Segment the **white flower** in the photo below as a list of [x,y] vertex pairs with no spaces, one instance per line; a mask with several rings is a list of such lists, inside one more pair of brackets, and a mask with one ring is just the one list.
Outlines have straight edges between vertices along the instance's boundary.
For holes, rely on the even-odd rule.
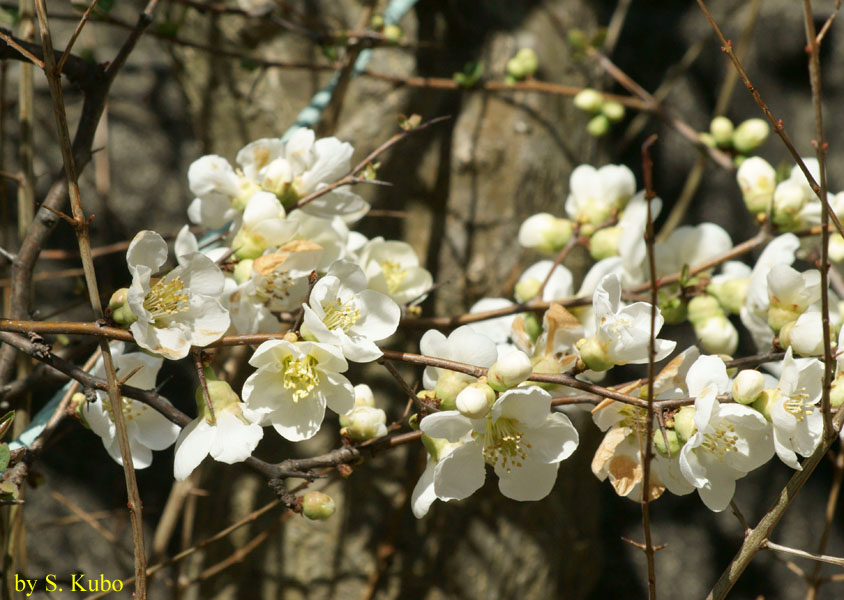
[[712,356],[702,356],[692,365],[687,376],[687,384],[690,395],[696,397],[694,419],[697,430],[683,446],[680,456],[680,468],[685,479],[695,487],[705,505],[716,513],[725,509],[734,495],[735,481],[769,460],[773,454],[770,426],[759,412],[749,407],[737,404],[720,404],[715,396],[729,391],[730,384],[725,365],[720,358]]
[[[151,407],[136,400],[121,397],[120,401],[130,445],[134,469],[144,469],[152,463],[152,450],[163,450],[174,443],[179,434],[179,427]],[[141,352],[124,353],[124,343],[111,343],[111,350],[118,378],[134,373],[124,384],[148,390],[154,389],[156,377],[164,359]],[[112,416],[111,402],[106,392],[96,391],[96,401],[84,404],[82,410],[86,421],[91,428],[102,440],[104,447],[115,461],[122,465],[122,458],[115,425]],[[101,358],[92,371],[93,375],[103,377],[105,373]]]
[[130,327],[136,341],[141,347],[171,359],[179,359],[188,355],[191,345],[204,346],[220,338],[230,326],[229,312],[216,299],[222,294],[224,282],[222,273],[215,263],[199,252],[181,258],[181,264],[162,278],[151,279],[167,260],[167,244],[160,235],[151,231],[143,231],[135,236],[127,252],[127,261],[133,280],[128,292],[128,304],[137,319]]
[[[596,329],[596,339],[606,354],[607,359],[613,364],[640,364],[648,362],[648,353],[651,324],[651,304],[640,302],[621,307],[621,286],[619,276],[611,273],[603,279],[596,290],[593,299]],[[675,348],[677,342],[655,338],[655,360],[660,361],[669,355]],[[664,322],[657,308],[653,335],[657,336]]]
[[244,415],[246,407],[227,382],[217,380],[211,377],[206,369],[207,385],[213,409],[213,419],[202,390],[197,390],[195,397],[199,416],[183,429],[176,444],[174,460],[174,475],[176,480],[181,481],[187,478],[206,456],[210,455],[215,460],[229,464],[241,462],[249,458],[263,436],[263,430],[260,425]]
[[305,240],[316,244],[324,249],[317,270],[321,273],[325,272],[335,261],[351,256],[348,246],[352,233],[344,221],[338,217],[327,219],[310,215],[297,209],[288,215],[287,219],[297,224],[297,231],[294,240]]
[[771,241],[757,260],[751,273],[744,306],[740,310],[741,321],[751,333],[757,346],[761,350],[768,350],[775,336],[768,325],[768,311],[770,304],[767,281],[768,274],[773,267],[780,264],[789,265],[793,263],[795,258],[795,253],[800,246],[799,240],[794,234],[786,233]]
[[806,457],[810,456],[817,447],[823,434],[823,417],[818,404],[822,397],[823,364],[815,359],[794,360],[790,347],[785,355],[776,398],[772,402],[770,410],[774,436],[774,446],[777,454],[784,463],[797,470],[803,470],[797,459],[797,454]]
[[427,270],[419,266],[419,261],[413,248],[408,243],[397,241],[386,241],[380,236],[370,240],[360,251],[360,264],[366,276],[370,288],[389,296],[400,305],[413,301],[420,302],[433,285],[433,278]]
[[[647,263],[647,249],[644,237],[647,224],[647,202],[644,197],[644,193],[640,192],[630,200],[620,218],[618,226],[621,230],[621,235],[618,246],[620,261],[620,269],[622,276],[622,280],[625,285],[634,285],[646,281],[650,278]],[[660,198],[653,198],[651,202],[651,217],[654,221],[661,211],[662,203]]]
[[309,276],[318,266],[322,253],[322,248],[310,242],[299,240],[282,245],[278,251],[260,256],[253,262],[249,279],[228,294],[229,309],[234,327],[241,334],[277,332],[281,330],[280,322],[274,313],[292,310],[300,306],[307,296],[309,288]]
[[784,327],[782,332],[787,332],[787,342],[790,349],[803,356],[818,356],[823,355],[824,351],[823,326],[821,312],[814,310],[810,310],[800,315],[791,327]]
[[730,236],[724,229],[714,223],[702,223],[695,226],[682,226],[674,230],[664,242],[655,244],[655,254],[658,274],[663,275],[678,272],[686,265],[691,266],[696,266],[729,251],[733,246]]
[[453,443],[464,442],[444,457],[440,457],[433,470],[434,495],[441,500],[460,499],[468,497],[482,485],[485,478],[485,464],[492,465],[499,478],[499,488],[506,497],[521,501],[538,500],[549,494],[555,482],[559,462],[571,455],[578,445],[578,433],[565,414],[550,412],[551,395],[534,386],[510,390],[501,395],[484,418],[472,420],[455,411],[444,411],[427,416],[420,423],[421,431],[433,438],[443,438]]
[[708,353],[732,355],[737,349],[739,340],[738,332],[729,319],[722,315],[717,315],[709,318],[694,327],[695,333],[699,340],[703,349]]
[[401,315],[401,309],[390,297],[366,287],[366,278],[363,272],[356,264],[346,261],[338,261],[329,269],[328,273],[315,284],[310,294],[309,305],[304,305],[303,337],[325,343],[334,344],[341,347],[347,359],[357,362],[368,362],[379,358],[383,353],[374,342],[391,336],[397,328]]
[[249,364],[259,369],[244,382],[243,398],[249,409],[248,416],[256,415],[261,417],[261,424],[272,424],[278,433],[290,441],[299,441],[311,438],[317,433],[323,420],[326,406],[338,414],[345,414],[354,407],[354,390],[348,380],[339,374],[349,368],[338,346],[311,342],[292,343],[285,340],[272,340],[262,343],[250,359]]
[[[513,322],[516,318],[516,314],[502,316],[469,323],[468,327],[494,341],[499,348],[499,352],[504,348],[508,349],[512,346],[508,343]],[[514,306],[513,302],[504,298],[483,298],[474,304],[469,310],[469,314],[481,313],[489,311],[507,308]]]
[[298,227],[298,222],[286,218],[285,210],[279,200],[272,194],[265,192],[257,192],[250,199],[245,209],[241,226],[232,242],[232,246],[235,250],[235,255],[240,259],[256,258],[270,248],[277,247],[291,240],[295,234]]
[[630,169],[622,165],[606,165],[598,169],[588,165],[580,165],[572,171],[570,178],[570,192],[565,205],[565,210],[572,220],[599,225],[605,222],[613,212],[623,209],[635,192],[635,177]]
[[[249,144],[238,152],[237,161],[243,168],[245,174],[260,184],[263,189],[276,195],[286,208],[291,208],[302,198],[343,177],[350,169],[350,160],[353,153],[352,146],[333,137],[316,140],[313,130],[303,128],[296,131],[286,142],[276,139],[260,139]],[[368,204],[359,196],[344,188],[337,188],[304,206],[302,210],[321,217],[328,217],[357,213],[368,209]]]
[[190,165],[188,172],[189,188],[197,196],[188,207],[188,215],[192,222],[211,228],[218,228],[235,219],[243,209],[251,195],[260,190],[255,182],[238,174],[224,158],[214,155],[208,155],[199,158]]

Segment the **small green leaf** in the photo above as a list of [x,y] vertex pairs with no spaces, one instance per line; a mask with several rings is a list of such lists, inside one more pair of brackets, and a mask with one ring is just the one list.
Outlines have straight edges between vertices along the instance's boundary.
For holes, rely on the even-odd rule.
[[0,10],[0,24],[9,28],[12,28],[17,26],[20,20],[18,11],[12,8],[5,8]]
[[8,444],[0,444],[0,472],[6,469],[10,460],[10,450]]

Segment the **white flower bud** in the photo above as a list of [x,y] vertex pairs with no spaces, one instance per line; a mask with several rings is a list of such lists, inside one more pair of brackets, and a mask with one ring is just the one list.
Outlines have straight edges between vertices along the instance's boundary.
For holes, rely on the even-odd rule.
[[688,304],[688,320],[696,327],[701,326],[709,319],[715,317],[724,316],[724,312],[716,298],[707,294],[701,294],[691,299]]
[[573,100],[575,106],[582,111],[594,114],[600,112],[604,102],[604,99],[602,94],[596,90],[589,88],[584,89],[576,95]]
[[537,213],[527,218],[522,224],[519,230],[518,239],[520,245],[525,248],[546,252],[555,252],[561,250],[570,239],[572,234],[572,226],[569,220],[555,217],[548,213]]
[[490,367],[487,375],[489,386],[495,390],[500,392],[518,385],[526,380],[530,375],[533,369],[530,359],[525,353],[517,350],[513,350],[505,355]]
[[[824,354],[822,315],[819,311],[814,310],[803,313],[795,322],[788,333],[789,343],[795,353],[805,356],[819,356]],[[834,340],[834,332],[831,330],[831,336]]]
[[389,24],[384,27],[382,33],[388,40],[394,43],[400,42],[403,36],[403,31],[401,27],[395,24]]
[[680,440],[684,442],[688,440],[696,431],[696,427],[694,419],[695,411],[695,407],[692,405],[681,407],[678,412],[674,415],[674,428]]
[[465,416],[471,419],[476,419],[484,417],[495,400],[495,393],[489,385],[480,382],[469,385],[458,394],[456,401],[456,408]]
[[780,397],[780,391],[776,388],[763,390],[751,406],[765,417],[769,421],[771,421],[771,409]]
[[749,154],[764,143],[770,132],[770,128],[768,124],[765,120],[758,118],[753,118],[742,122],[735,130],[732,137],[733,145],[737,151],[743,154]]
[[542,285],[542,281],[532,277],[529,277],[517,282],[514,288],[514,297],[520,302],[526,302],[537,295]]
[[726,354],[730,355],[734,353],[738,345],[738,333],[736,329],[733,325],[724,315],[711,317],[704,321],[699,325],[695,325],[695,333],[700,341],[701,345],[706,352],[712,354]]
[[312,491],[305,495],[302,502],[302,510],[305,517],[312,520],[324,520],[329,518],[334,514],[336,507],[334,500],[329,496],[321,492]]
[[788,179],[779,183],[776,187],[773,197],[772,219],[775,224],[784,229],[793,229],[801,226],[800,212],[804,207],[809,199],[807,195],[805,187],[795,180]]
[[235,266],[233,274],[235,280],[239,285],[250,279],[252,273],[254,260],[250,259],[244,259],[237,262]]
[[759,157],[750,157],[742,162],[737,172],[737,181],[742,192],[745,204],[750,212],[756,214],[767,213],[772,204],[774,191],[776,187],[776,171],[768,162]]
[[735,128],[732,122],[729,118],[722,116],[718,116],[713,119],[710,124],[710,132],[717,145],[721,147],[726,147],[730,145],[733,133]]
[[352,411],[340,417],[340,422],[342,426],[341,433],[347,435],[356,442],[360,442],[385,436],[387,434],[386,421],[386,415],[384,411],[380,409],[368,406],[356,406]]
[[743,306],[745,302],[750,281],[750,277],[744,278],[729,279],[725,281],[711,283],[707,286],[706,291],[717,299],[724,310],[731,314],[738,314]]
[[370,387],[365,384],[359,384],[354,386],[355,403],[355,407],[359,407],[363,406],[368,407],[375,407],[375,402],[374,395]]
[[837,263],[844,261],[844,237],[837,233],[835,233],[830,236],[829,247],[829,257],[832,262]]
[[444,370],[437,380],[435,390],[436,397],[441,400],[440,408],[444,410],[454,410],[456,406],[455,402],[458,395],[463,389],[471,383],[472,379],[463,374],[452,371]]
[[589,244],[590,255],[597,261],[614,256],[619,255],[619,245],[622,235],[622,229],[617,226],[600,229],[591,236]]
[[625,117],[625,110],[624,105],[616,101],[605,101],[601,108],[601,112],[612,122],[619,122]]
[[738,403],[747,405],[753,403],[763,391],[765,383],[763,374],[758,371],[754,370],[744,370],[739,373],[733,382],[731,390],[733,399]]

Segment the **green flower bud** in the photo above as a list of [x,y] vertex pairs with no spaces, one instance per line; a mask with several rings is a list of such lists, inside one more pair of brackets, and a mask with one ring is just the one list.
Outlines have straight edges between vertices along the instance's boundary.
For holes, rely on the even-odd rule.
[[112,320],[122,327],[127,328],[138,319],[132,311],[128,303],[128,288],[121,288],[114,292],[110,299],[109,304]]
[[609,359],[607,352],[607,348],[596,338],[583,338],[576,343],[581,359],[589,370],[598,372],[607,370],[614,366],[614,362]]
[[240,261],[235,265],[233,274],[235,281],[239,284],[246,282],[251,277],[254,260],[250,259],[245,259]]
[[677,297],[673,297],[660,303],[659,308],[665,323],[670,325],[682,323],[686,320],[688,315],[687,304],[683,298]]
[[718,116],[713,119],[710,124],[710,132],[716,144],[720,147],[727,147],[731,145],[732,137],[735,129],[733,123],[729,118],[722,116]]
[[773,197],[772,220],[781,230],[792,230],[802,226],[801,212],[809,198],[803,186],[790,178],[778,184],[775,189]]
[[596,114],[601,111],[604,102],[604,98],[602,94],[596,90],[589,88],[585,88],[576,95],[575,95],[573,100],[575,107],[585,112]]
[[702,322],[700,321],[694,324],[695,333],[701,343],[701,345],[706,352],[712,354],[731,354],[736,350],[738,343],[738,332],[729,320],[723,315],[710,317]]
[[696,426],[694,421],[695,409],[694,405],[688,405],[680,408],[678,412],[674,416],[674,430],[677,434],[681,442],[685,443],[696,431]]
[[423,433],[420,438],[429,455],[435,460],[438,460],[444,448],[449,444],[448,440],[441,438],[433,438]]
[[400,42],[403,36],[403,32],[401,28],[397,25],[393,24],[389,24],[384,26],[382,33],[388,40],[394,43]]
[[717,147],[714,137],[708,132],[700,132],[698,136],[700,141],[706,146],[713,148]]
[[701,294],[691,299],[688,304],[688,319],[696,327],[701,326],[712,317],[723,317],[724,313],[717,299],[707,294]]
[[325,520],[329,518],[334,514],[336,507],[334,500],[328,495],[321,492],[312,491],[308,493],[303,497],[302,506],[302,510],[305,517],[312,520]]
[[791,344],[790,333],[796,324],[796,320],[788,322],[782,326],[778,333],[778,345],[782,350],[786,350]]
[[[666,427],[664,436],[662,430],[656,429],[653,433],[653,440],[656,451],[665,458],[678,456],[683,444],[675,430]],[[666,437],[669,444],[666,447]]]
[[770,132],[770,128],[767,122],[759,118],[754,118],[742,122],[735,130],[732,137],[732,142],[735,149],[742,154],[749,154],[763,144]]
[[794,305],[785,304],[781,304],[774,299],[772,299],[768,312],[768,324],[775,333],[779,333],[785,325],[791,323],[797,319],[804,311],[794,307]]
[[737,278],[709,284],[706,289],[707,293],[715,297],[723,309],[730,314],[738,314],[743,306],[745,302],[750,281],[750,278]]
[[625,106],[618,102],[610,100],[603,103],[600,111],[613,123],[619,122],[625,118]]
[[776,401],[781,397],[778,388],[764,389],[751,406],[765,417],[769,421],[771,421],[771,409]]
[[383,410],[368,406],[357,406],[350,412],[340,416],[341,434],[346,435],[354,441],[361,442],[380,437],[387,434],[386,423],[386,415]]
[[619,255],[618,247],[622,233],[620,226],[615,226],[597,230],[590,238],[589,246],[590,254],[595,261]]
[[495,392],[487,383],[476,382],[465,387],[458,395],[455,402],[457,410],[466,417],[472,419],[477,419],[485,416],[489,411],[496,398]]
[[452,371],[443,370],[437,381],[435,389],[436,397],[440,399],[440,408],[444,410],[456,410],[456,399],[459,393],[472,382],[472,378],[460,373]]
[[[205,367],[203,370],[205,376],[208,392],[215,415],[220,412],[228,409],[230,410],[240,402],[240,398],[232,388],[228,382],[217,379],[215,372],[209,367]],[[213,423],[211,413],[207,405],[203,388],[200,385],[195,392],[195,401],[198,413],[204,417],[207,422]]]
[[601,137],[605,135],[609,132],[611,125],[609,119],[604,114],[600,114],[593,117],[587,124],[587,132],[594,137]]
[[830,393],[830,406],[834,409],[840,408],[844,402],[844,373],[839,373],[833,382]]
[[525,331],[534,344],[543,331],[543,326],[538,316],[534,313],[527,313],[524,318]]
[[744,370],[739,373],[733,382],[731,390],[733,399],[738,403],[746,405],[751,404],[757,399],[764,389],[764,376],[760,372],[753,370]]
[[236,235],[232,243],[232,247],[236,248],[235,257],[242,259],[254,259],[260,256],[267,248],[266,241],[262,236],[250,235],[246,229],[242,227]]
[[522,80],[534,74],[538,68],[538,58],[534,50],[530,48],[521,48],[507,63],[507,72],[509,76],[516,80]]
[[514,288],[514,297],[520,302],[527,302],[537,295],[542,285],[542,281],[531,277],[523,279],[516,284]]
[[558,218],[548,213],[537,213],[526,219],[520,227],[518,237],[519,242],[523,247],[537,250],[543,252],[557,252],[562,249],[572,236],[572,223],[567,219]]

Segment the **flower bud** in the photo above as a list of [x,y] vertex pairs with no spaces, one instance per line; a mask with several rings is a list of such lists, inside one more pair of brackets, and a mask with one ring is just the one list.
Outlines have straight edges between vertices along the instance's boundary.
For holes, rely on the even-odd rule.
[[489,387],[497,391],[501,392],[516,386],[526,380],[530,375],[533,369],[530,359],[524,352],[514,350],[507,353],[490,367],[487,374]]
[[609,358],[606,347],[596,338],[592,337],[590,338],[583,338],[576,343],[581,359],[585,365],[589,370],[598,371],[598,372],[607,370],[615,365]]
[[529,277],[518,281],[514,288],[514,297],[520,302],[527,302],[537,295],[542,285],[542,281],[532,277]]
[[735,149],[742,154],[749,154],[763,144],[770,132],[770,128],[767,122],[759,118],[752,118],[741,123],[735,130],[732,137],[732,142]]
[[708,147],[713,148],[717,147],[714,137],[708,132],[701,132],[697,135],[701,143]]
[[530,338],[531,342],[535,342],[542,333],[543,329],[543,325],[538,316],[534,313],[529,313],[524,316],[524,325],[525,331]]
[[254,259],[260,256],[267,248],[267,242],[263,236],[257,235],[252,235],[242,226],[232,241],[232,247],[236,249],[234,255],[240,259]]
[[375,402],[374,395],[370,387],[366,384],[359,384],[354,386],[354,394],[355,398],[354,407],[375,407]]
[[[822,314],[816,310],[812,310],[804,313],[795,321],[788,332],[788,341],[794,352],[803,356],[819,356],[824,354],[823,331]],[[830,327],[830,337],[834,340],[834,330]]]
[[595,114],[601,111],[604,101],[603,95],[596,90],[589,88],[585,88],[576,95],[575,95],[573,100],[575,107],[585,112]]
[[780,393],[778,389],[774,388],[770,388],[762,391],[762,392],[753,403],[751,406],[765,417],[769,421],[771,421],[771,409],[780,397]]
[[518,239],[520,245],[525,248],[546,252],[556,252],[563,248],[570,239],[572,234],[572,226],[569,220],[555,217],[548,213],[537,213],[527,218],[522,224],[519,230]]
[[770,210],[773,200],[773,196],[776,185],[776,171],[768,162],[759,157],[751,157],[742,162],[737,171],[737,181],[742,192],[745,204],[750,212],[757,214],[765,214]]
[[601,137],[605,135],[609,132],[611,125],[609,119],[604,114],[600,114],[593,117],[587,124],[586,129],[589,134],[594,137]]
[[461,391],[471,383],[471,379],[465,375],[453,371],[443,370],[438,378],[435,389],[436,397],[440,399],[440,408],[444,410],[452,410],[456,409],[456,398]]
[[601,108],[601,112],[612,122],[619,122],[625,117],[625,107],[620,103],[612,100],[604,102]]
[[239,261],[238,261],[234,268],[233,275],[235,280],[239,285],[249,280],[252,274],[254,260],[250,259],[244,259]]
[[832,409],[837,409],[844,405],[844,373],[839,373],[837,377],[833,380],[830,395],[830,405]]
[[841,263],[844,259],[844,237],[837,233],[833,233],[830,237],[829,244],[829,258],[834,263]]
[[401,28],[397,25],[393,24],[389,24],[384,26],[382,33],[388,40],[394,43],[400,42],[403,36],[403,32]]
[[752,404],[762,392],[765,384],[764,377],[759,371],[753,370],[744,370],[739,373],[733,382],[731,390],[733,399],[737,402],[745,405]]
[[779,333],[785,325],[796,320],[804,311],[792,304],[782,304],[773,298],[769,307],[768,314],[768,324],[775,333]]
[[706,292],[716,298],[723,309],[730,314],[738,314],[743,306],[745,302],[750,281],[749,277],[743,278],[730,279],[723,281],[710,283],[706,288]]
[[692,404],[687,406],[682,406],[674,416],[674,430],[677,434],[679,439],[684,443],[696,432],[696,425],[694,419],[696,410]]
[[714,317],[723,317],[724,313],[717,299],[707,294],[701,294],[691,299],[688,304],[688,320],[696,327],[703,326],[705,322]]
[[448,440],[443,438],[433,438],[423,433],[420,438],[429,455],[435,460],[439,460],[449,445]]
[[619,255],[619,243],[623,232],[619,226],[615,226],[597,230],[591,237],[589,243],[590,254],[594,260],[598,261],[607,258]]
[[713,119],[710,124],[710,132],[716,144],[720,147],[728,147],[731,143],[733,133],[735,128],[732,122],[729,118],[722,116],[718,116]]
[[772,221],[782,229],[789,230],[798,228],[802,225],[802,221],[800,217],[800,212],[804,207],[808,199],[805,189],[800,183],[792,179],[788,179],[779,183],[776,187],[773,198]]
[[128,288],[121,288],[114,292],[110,299],[109,304],[112,320],[122,327],[127,328],[138,319],[132,311],[128,303]]
[[660,312],[663,317],[665,323],[671,325],[682,323],[686,320],[688,315],[687,304],[682,297],[673,297],[660,303],[659,306]]
[[516,80],[521,80],[533,75],[538,70],[538,58],[535,52],[532,48],[521,48],[507,63],[507,72],[509,76]]
[[[209,366],[203,369],[205,377],[208,393],[215,416],[220,412],[227,410],[235,410],[240,400],[239,396],[234,391],[228,382],[224,381],[218,380],[213,370]],[[203,388],[201,386],[195,390],[195,398],[198,414],[202,415],[208,423],[214,423],[211,413],[207,404]]]
[[495,393],[491,387],[484,383],[477,382],[469,385],[460,392],[456,399],[456,408],[462,414],[468,418],[473,419],[477,419],[485,416],[488,412],[495,400]]
[[334,514],[336,507],[334,500],[328,495],[321,492],[312,491],[308,493],[303,497],[302,504],[302,511],[305,517],[312,520],[325,520],[329,518]]
[[796,323],[796,319],[783,325],[778,334],[777,338],[777,342],[779,346],[782,350],[786,350],[791,345],[790,334],[792,329]]
[[723,315],[711,317],[702,322],[698,322],[694,327],[696,335],[700,341],[703,348],[707,353],[714,354],[730,354],[734,353],[738,345],[738,332],[730,321]]
[[340,416],[341,433],[346,435],[356,442],[361,442],[385,436],[387,434],[386,421],[386,415],[384,411],[380,409],[368,406],[356,406],[352,411]]
[[[662,430],[658,429],[654,430],[653,437],[654,447],[659,454],[664,457],[677,457],[683,444],[675,430],[669,428],[665,428],[664,435]],[[666,437],[668,444],[666,447]]]

